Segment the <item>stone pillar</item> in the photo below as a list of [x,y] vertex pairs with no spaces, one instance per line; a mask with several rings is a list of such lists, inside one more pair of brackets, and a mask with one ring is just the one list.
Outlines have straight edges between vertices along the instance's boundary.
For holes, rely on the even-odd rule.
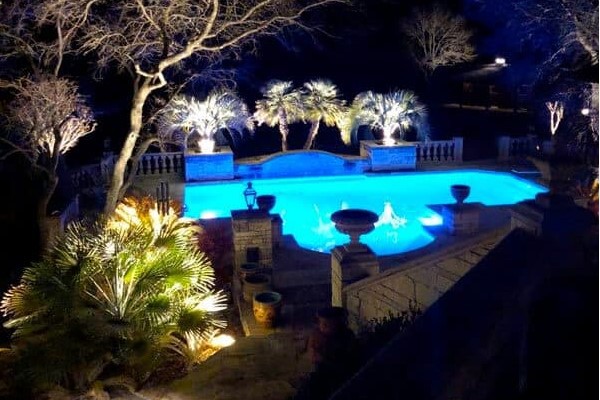
[[550,140],[544,140],[542,143],[541,149],[543,154],[546,155],[550,155],[554,154],[555,149],[554,148],[554,143]]
[[346,245],[338,246],[332,250],[331,263],[332,306],[341,307],[346,307],[346,300],[343,293],[344,287],[363,278],[375,275],[379,273],[379,264],[376,255],[368,246],[361,244]]
[[480,210],[482,206],[480,203],[470,203],[466,204],[449,204],[443,206],[442,211],[443,224],[450,233],[454,235],[458,235],[469,234],[477,232],[479,229]]
[[505,161],[509,159],[510,155],[510,137],[506,136],[500,136],[498,139],[498,160],[503,161]]
[[272,268],[273,262],[272,250],[273,244],[273,233],[272,222],[273,216],[266,212],[255,210],[251,211],[247,210],[233,210],[231,213],[234,249],[234,264],[237,270],[242,264],[247,263],[247,252],[249,248],[254,248],[258,249],[258,263],[264,268]]
[[272,237],[273,247],[277,249],[280,245],[282,240],[282,226],[283,222],[279,214],[271,214],[272,218]]
[[361,141],[360,146],[360,153],[361,157],[369,157],[372,171],[389,171],[412,170],[416,169],[416,145],[412,144],[408,142],[400,141],[393,145],[387,145],[381,144],[377,141]]
[[454,160],[458,162],[462,162],[463,160],[463,137],[453,137],[454,147]]

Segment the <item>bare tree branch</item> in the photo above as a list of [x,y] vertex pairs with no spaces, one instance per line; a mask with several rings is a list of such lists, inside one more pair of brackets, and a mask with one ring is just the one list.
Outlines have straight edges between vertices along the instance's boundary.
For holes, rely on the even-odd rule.
[[475,48],[469,43],[472,36],[471,32],[466,26],[465,20],[459,16],[455,16],[437,5],[430,9],[419,9],[401,24],[403,33],[412,41],[412,54],[426,76],[431,75],[439,66],[448,66],[472,60],[475,58]]

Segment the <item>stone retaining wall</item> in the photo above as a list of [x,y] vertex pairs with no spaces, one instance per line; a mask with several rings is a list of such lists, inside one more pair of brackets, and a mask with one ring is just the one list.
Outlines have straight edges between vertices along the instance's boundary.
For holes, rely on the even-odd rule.
[[509,231],[508,227],[504,227],[496,231],[482,235],[461,245],[457,248],[443,249],[432,255],[386,271],[373,277],[362,280],[348,286],[344,290],[347,310],[354,325],[399,314],[403,311],[408,311],[410,302],[413,302],[423,311],[432,304],[487,254]]

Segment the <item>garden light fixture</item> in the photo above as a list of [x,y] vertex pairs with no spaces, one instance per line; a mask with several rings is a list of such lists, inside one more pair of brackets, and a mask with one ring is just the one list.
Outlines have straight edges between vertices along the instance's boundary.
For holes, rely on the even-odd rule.
[[256,190],[254,190],[252,186],[252,182],[248,182],[247,184],[247,188],[243,192],[246,204],[248,208],[248,210],[252,210],[254,207],[256,201],[256,197],[257,193]]

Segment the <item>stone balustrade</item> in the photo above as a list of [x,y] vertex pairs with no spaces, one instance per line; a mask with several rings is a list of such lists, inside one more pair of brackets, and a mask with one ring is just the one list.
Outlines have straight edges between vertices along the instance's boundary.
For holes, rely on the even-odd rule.
[[428,165],[438,165],[458,163],[463,161],[463,137],[455,137],[451,140],[429,141],[416,142],[412,143],[416,146],[416,162],[417,166]]

